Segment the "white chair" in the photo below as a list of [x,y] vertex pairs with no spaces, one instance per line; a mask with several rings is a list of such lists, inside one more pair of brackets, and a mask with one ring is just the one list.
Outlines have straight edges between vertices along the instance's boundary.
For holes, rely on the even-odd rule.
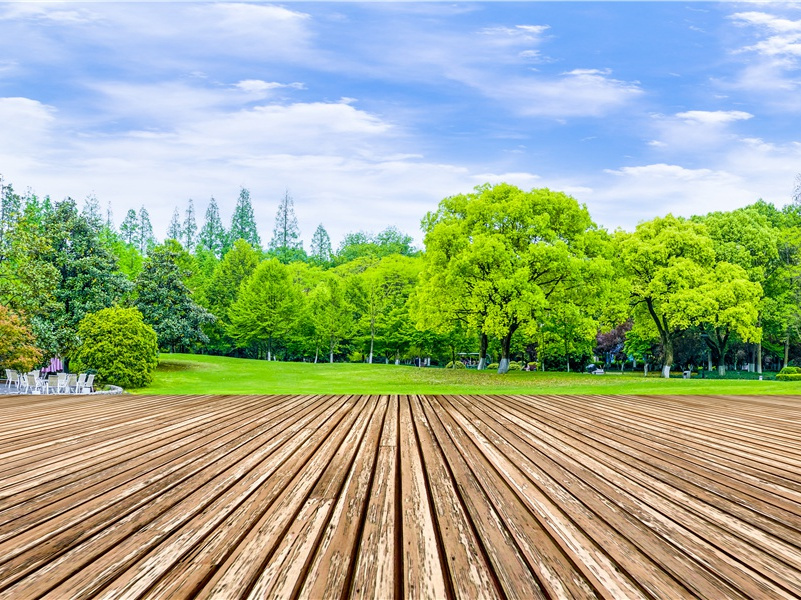
[[68,373],[58,373],[57,388],[57,393],[64,393],[68,391],[67,389]]
[[72,389],[72,393],[77,393],[78,387],[77,380],[77,376],[74,374],[69,374],[67,379],[66,386],[66,392],[69,393]]
[[79,374],[75,389],[75,393],[81,393],[82,391],[85,386],[87,375],[86,373],[82,373],[80,374]]
[[20,377],[19,373],[15,370],[11,369],[6,369],[6,374],[7,382],[9,387],[13,385],[19,390],[20,386]]
[[54,374],[50,374],[52,375],[48,375],[47,379],[44,385],[43,393],[56,393],[58,388],[58,375]]
[[95,376],[95,374],[89,374],[86,379],[84,383],[84,388],[88,388],[91,392],[94,392],[93,383]]
[[32,393],[35,391],[40,391],[41,388],[40,383],[37,379],[32,373],[27,373],[22,380],[22,389],[23,393],[28,393],[29,391]]

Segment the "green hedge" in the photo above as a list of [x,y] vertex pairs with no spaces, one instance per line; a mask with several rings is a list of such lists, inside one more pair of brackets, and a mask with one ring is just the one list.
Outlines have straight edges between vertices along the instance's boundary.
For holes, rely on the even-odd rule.
[[445,366],[446,369],[464,369],[466,368],[464,364],[460,361],[449,361]]

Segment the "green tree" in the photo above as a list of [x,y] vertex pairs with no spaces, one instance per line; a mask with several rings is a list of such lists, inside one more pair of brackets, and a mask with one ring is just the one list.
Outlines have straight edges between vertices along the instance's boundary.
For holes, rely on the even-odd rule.
[[0,304],[0,364],[3,368],[12,369],[22,372],[29,371],[43,360],[43,352],[36,346],[33,334],[29,326],[17,315],[10,311],[8,307]]
[[215,317],[195,302],[184,280],[191,274],[179,266],[182,249],[177,242],[170,240],[161,245],[154,246],[135,282],[134,290],[136,298],[135,306],[142,314],[146,323],[152,326],[158,337],[159,347],[168,348],[174,353],[176,349],[191,347],[197,343],[203,344],[209,341],[202,327],[214,321]]
[[120,233],[124,242],[133,246],[138,245],[137,241],[139,238],[139,219],[136,212],[132,209],[129,209],[124,220],[123,221],[120,226]]
[[227,248],[230,248],[236,240],[243,239],[254,248],[261,249],[261,244],[257,229],[249,191],[242,187],[232,217],[231,225],[228,236]]
[[100,228],[103,224],[103,217],[99,201],[94,194],[90,194],[85,200],[81,213],[84,219],[97,228]]
[[205,214],[205,221],[199,235],[197,245],[201,248],[205,249],[214,254],[218,259],[221,258],[226,247],[227,234],[221,220],[218,207],[215,198],[211,197],[210,201]]
[[98,382],[116,385],[126,388],[140,388],[149,385],[152,381],[153,372],[158,364],[158,348],[156,331],[144,322],[142,314],[135,308],[110,307],[84,316],[78,327],[78,336],[81,342],[72,356],[72,368],[77,371],[96,370]]
[[182,237],[182,230],[179,212],[178,208],[176,207],[173,212],[170,223],[167,229],[167,239],[172,239],[178,241],[180,241]]
[[311,240],[310,257],[315,264],[320,265],[327,265],[331,260],[333,255],[330,237],[321,223],[315,231]]
[[310,311],[317,336],[327,345],[329,353],[329,362],[333,364],[335,354],[339,349],[341,342],[351,335],[354,324],[352,304],[346,298],[345,287],[337,276],[332,275],[328,277],[317,286],[309,295]]
[[194,201],[190,198],[188,203],[182,228],[181,237],[179,240],[189,252],[193,252],[197,242],[197,227],[193,202]]
[[346,234],[337,251],[334,262],[339,265],[361,258],[371,257],[379,258],[393,254],[399,254],[411,256],[417,253],[412,244],[412,237],[400,232],[394,227],[390,227],[375,235],[363,232],[354,232]]
[[301,307],[302,297],[300,292],[290,281],[287,267],[274,258],[261,262],[251,276],[243,282],[238,297],[229,310],[230,327],[229,332],[239,347],[255,346],[258,357],[272,359],[275,342],[289,334],[294,327],[298,315],[302,313]]
[[[471,328],[500,340],[501,354],[499,373],[507,372],[512,335],[520,328],[534,328],[548,307],[551,298],[565,289],[581,286],[580,274],[587,272],[586,264],[599,265],[596,270],[601,273],[606,260],[592,242],[596,229],[586,209],[569,196],[546,189],[535,189],[527,193],[509,184],[487,185],[476,187],[475,193],[450,197],[441,201],[437,211],[426,215],[422,225],[425,233],[426,258],[417,305],[429,311],[442,310],[449,320],[457,315]],[[452,308],[443,304],[458,303]]]
[[47,349],[55,353],[68,355],[77,343],[76,328],[84,316],[116,304],[130,288],[130,282],[119,272],[115,258],[103,243],[95,226],[80,215],[73,200],[68,198],[56,204],[52,213],[45,218],[43,229],[48,246],[43,249],[42,259],[54,267],[57,276],[53,295],[59,307],[37,317],[43,320],[43,327],[55,335],[54,345]]
[[699,315],[695,308],[688,312],[689,308],[696,306],[700,299],[699,289],[708,280],[707,275],[712,268],[715,256],[712,242],[703,226],[671,215],[638,224],[633,233],[618,233],[619,256],[630,282],[631,305],[634,313],[634,333],[641,337],[647,337],[649,331],[655,332],[662,345],[662,372],[664,377],[668,377],[674,360],[674,341],[681,332],[695,323]]
[[140,208],[138,219],[138,225],[136,243],[141,254],[146,255],[150,252],[151,248],[157,243],[153,231],[153,229],[147,209],[144,206]]
[[293,200],[287,191],[279,204],[276,216],[272,239],[269,244],[269,251],[285,264],[297,259],[302,252],[302,243],[297,219],[295,213]]
[[230,326],[229,309],[237,299],[242,283],[252,275],[259,263],[259,253],[246,242],[241,239],[235,242],[233,247],[216,266],[203,291],[204,305],[217,317],[217,321],[205,328],[209,336],[211,348],[216,351],[226,352],[231,349],[234,343],[227,332]]

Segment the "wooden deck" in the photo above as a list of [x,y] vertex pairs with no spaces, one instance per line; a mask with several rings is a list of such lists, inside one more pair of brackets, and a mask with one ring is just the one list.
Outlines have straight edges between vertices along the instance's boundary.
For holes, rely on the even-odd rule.
[[683,598],[801,598],[801,397],[658,397],[246,396],[5,397],[0,397],[0,598],[346,598]]

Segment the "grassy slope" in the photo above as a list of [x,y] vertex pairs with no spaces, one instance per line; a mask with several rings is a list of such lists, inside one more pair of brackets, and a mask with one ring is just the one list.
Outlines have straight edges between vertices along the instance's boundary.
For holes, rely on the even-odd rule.
[[540,373],[514,372],[501,376],[493,372],[479,372],[472,370],[419,369],[414,367],[389,365],[284,363],[197,355],[163,354],[152,385],[133,392],[149,394],[274,394],[287,393],[310,394],[387,394],[391,393],[494,394],[801,394],[801,382],[752,381],[744,380],[662,379],[634,373],[594,376],[581,373]]

